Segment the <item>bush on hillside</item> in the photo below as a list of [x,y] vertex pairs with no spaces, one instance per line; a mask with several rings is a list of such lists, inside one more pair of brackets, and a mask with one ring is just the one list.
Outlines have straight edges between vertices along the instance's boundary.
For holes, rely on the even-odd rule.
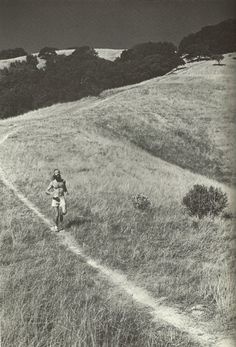
[[200,218],[209,215],[214,217],[220,214],[224,210],[228,203],[228,201],[226,193],[223,193],[220,188],[216,188],[211,185],[208,189],[206,186],[197,184],[193,186],[193,187],[186,195],[183,199],[183,204],[185,205],[190,216],[196,216]]
[[146,210],[150,208],[151,206],[151,202],[148,197],[144,195],[139,193],[139,194],[133,196],[132,199],[133,204],[136,209],[142,210]]
[[27,54],[27,52],[22,48],[15,48],[13,49],[9,49],[0,51],[0,60],[3,59],[9,59],[19,57],[28,55]]

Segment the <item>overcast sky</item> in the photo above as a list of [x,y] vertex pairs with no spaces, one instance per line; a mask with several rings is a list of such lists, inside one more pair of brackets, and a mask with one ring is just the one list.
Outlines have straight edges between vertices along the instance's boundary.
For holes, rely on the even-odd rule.
[[149,41],[172,41],[177,45],[182,37],[192,32],[197,31],[203,26],[217,23],[225,19],[235,17],[235,0],[82,0],[0,0],[0,50],[17,47],[23,47],[29,52],[35,52],[46,45],[61,48],[67,48],[73,46],[79,46],[87,44],[96,48],[127,48],[137,43]]

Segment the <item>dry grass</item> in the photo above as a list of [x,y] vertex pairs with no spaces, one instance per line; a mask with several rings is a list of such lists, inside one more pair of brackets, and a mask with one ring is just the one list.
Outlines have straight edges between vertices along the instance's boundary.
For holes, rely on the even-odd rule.
[[5,347],[33,347],[38,346],[49,347],[81,347],[99,346],[104,347],[132,346],[165,347],[168,340],[169,346],[193,346],[192,341],[185,335],[168,326],[163,326],[152,322],[147,312],[140,308],[122,293],[118,292],[109,286],[107,282],[81,260],[72,255],[59,245],[54,235],[48,233],[30,211],[29,211],[8,192],[2,185],[2,197],[7,204],[7,208],[0,206],[2,215],[0,244],[1,250],[1,274],[3,279],[0,296],[2,309],[1,320],[2,329],[1,344]]
[[[10,178],[46,215],[50,215],[49,203],[44,192],[54,168],[59,167],[68,182],[69,196],[69,214],[67,218],[67,230],[72,233],[88,254],[114,268],[121,269],[133,280],[149,290],[155,297],[165,297],[167,302],[189,311],[198,304],[206,306],[200,320],[211,319],[217,329],[229,328],[235,312],[234,289],[235,268],[232,263],[235,252],[235,237],[232,220],[216,219],[192,220],[184,211],[181,201],[185,193],[196,183],[219,185],[230,195],[231,202],[229,207],[232,211],[234,198],[230,188],[166,162],[148,153],[153,153],[180,165],[213,176],[217,174],[212,163],[219,162],[222,180],[228,180],[229,176],[225,175],[226,166],[232,173],[232,164],[219,157],[220,151],[224,149],[219,141],[215,144],[209,135],[211,129],[219,129],[231,114],[223,101],[232,82],[226,72],[220,77],[210,77],[200,75],[206,66],[202,64],[192,69],[196,74],[190,75],[191,70],[166,77],[158,83],[154,80],[133,88],[110,93],[110,100],[99,105],[97,100],[93,98],[36,111],[24,116],[1,122],[0,133],[8,132],[12,123],[23,128],[4,143],[0,157]],[[145,193],[152,202],[152,210],[145,212],[136,211],[132,204],[132,196],[136,193]],[[73,257],[56,248],[53,257],[60,257],[61,266],[68,270],[71,266]],[[64,288],[59,296],[65,301],[68,296]],[[67,270],[63,272],[61,284],[67,282]],[[107,297],[107,285],[99,289]],[[225,126],[231,135],[231,120]],[[132,313],[133,308],[125,311],[125,317]],[[90,105],[98,105],[93,109],[82,108]],[[225,144],[231,149],[232,143],[229,135],[229,142]],[[52,270],[55,259],[46,268]],[[74,327],[81,326],[81,321],[76,320]],[[164,338],[163,346],[170,339],[169,335]],[[144,330],[138,324],[135,332]],[[146,334],[152,335],[149,324]],[[55,247],[51,241],[48,252]],[[219,68],[206,65],[208,70]],[[28,230],[23,223],[21,230]],[[97,314],[92,313],[88,322]],[[112,318],[117,315],[110,311]],[[38,295],[44,290],[41,286]],[[31,262],[32,272],[35,266]],[[57,274],[50,277],[55,280]],[[18,216],[19,210],[13,213]],[[7,206],[13,203],[9,200]],[[176,340],[173,345],[178,346]]]

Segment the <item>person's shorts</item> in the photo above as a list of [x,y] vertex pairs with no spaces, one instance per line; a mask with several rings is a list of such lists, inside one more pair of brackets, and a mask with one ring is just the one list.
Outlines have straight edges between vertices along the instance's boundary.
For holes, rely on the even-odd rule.
[[55,199],[54,197],[52,200],[52,207],[60,207],[62,211],[62,212],[64,215],[67,211],[65,198],[63,197],[59,197]]

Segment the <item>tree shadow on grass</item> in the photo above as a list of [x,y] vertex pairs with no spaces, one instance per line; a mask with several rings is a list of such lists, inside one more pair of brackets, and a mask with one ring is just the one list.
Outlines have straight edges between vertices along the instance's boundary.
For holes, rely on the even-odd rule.
[[188,67],[184,66],[178,66],[175,70],[175,71],[182,70],[186,69]]
[[174,69],[173,68],[173,72],[172,70],[169,74],[174,74],[178,71],[180,70],[184,70],[188,67],[184,66],[180,66],[178,67]]
[[212,65],[215,66],[226,66],[226,64],[220,63],[221,64],[216,63]]

